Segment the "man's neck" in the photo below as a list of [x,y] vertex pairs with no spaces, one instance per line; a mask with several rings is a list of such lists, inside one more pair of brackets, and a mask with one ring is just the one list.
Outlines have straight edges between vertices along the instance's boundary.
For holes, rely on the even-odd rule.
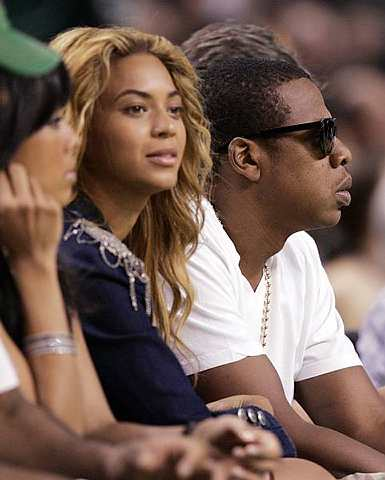
[[140,214],[145,207],[149,197],[144,195],[136,195],[127,188],[123,189],[118,185],[109,185],[107,189],[105,184],[101,184],[98,180],[92,177],[87,177],[85,192],[91,199],[102,213],[104,218],[111,229],[115,236],[121,240],[125,239],[135,224]]
[[259,207],[256,202],[251,203],[249,193],[231,189],[220,184],[215,187],[213,201],[217,214],[221,221],[226,231],[233,242],[240,256],[240,269],[255,291],[263,275],[263,267],[268,259],[283,248],[284,244],[290,233],[281,231],[278,225],[275,225],[268,213],[264,208],[262,204]]

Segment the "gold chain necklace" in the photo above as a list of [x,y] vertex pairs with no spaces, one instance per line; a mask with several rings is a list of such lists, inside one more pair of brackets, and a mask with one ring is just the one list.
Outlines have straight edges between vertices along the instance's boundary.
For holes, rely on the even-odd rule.
[[268,327],[270,314],[271,292],[272,283],[271,280],[271,272],[270,267],[265,264],[263,268],[263,275],[266,287],[262,314],[260,334],[260,341],[264,349],[267,345],[267,341]]

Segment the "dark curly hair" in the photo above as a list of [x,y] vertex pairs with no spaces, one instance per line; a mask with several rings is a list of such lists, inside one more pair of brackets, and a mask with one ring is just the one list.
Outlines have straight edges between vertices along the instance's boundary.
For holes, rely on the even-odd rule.
[[251,24],[240,24],[232,22],[220,22],[210,24],[197,31],[187,40],[180,46],[200,76],[213,62],[223,61],[230,57],[259,58],[275,59],[285,61],[294,65],[301,66],[295,52],[291,51],[280,42],[272,31],[266,28]]
[[235,136],[250,138],[256,133],[271,128],[282,126],[290,112],[290,108],[284,101],[278,91],[279,86],[290,81],[302,78],[312,80],[310,75],[303,69],[297,65],[283,61],[253,58],[232,58],[221,62],[219,61],[209,66],[201,76],[201,91],[203,98],[206,115],[210,123],[212,138],[212,150],[214,154],[214,172],[218,173],[223,155],[220,155]]

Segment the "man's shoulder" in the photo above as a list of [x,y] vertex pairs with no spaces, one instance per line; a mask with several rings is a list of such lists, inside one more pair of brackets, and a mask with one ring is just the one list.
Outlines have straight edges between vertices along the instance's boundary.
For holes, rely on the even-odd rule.
[[222,225],[215,211],[213,205],[206,199],[202,199],[202,210],[204,215],[202,228],[201,235],[204,238],[209,238],[217,234],[221,234]]
[[307,276],[310,274],[312,276],[318,277],[321,261],[316,243],[310,235],[303,231],[300,231],[290,236],[287,240],[282,250],[272,257],[271,262],[279,267],[284,275],[290,274],[290,271],[298,277],[299,274]]
[[202,202],[202,206],[204,217],[203,225],[200,235],[196,256],[205,255],[204,251],[209,251],[226,260],[226,264],[229,261],[235,261],[235,265],[239,263],[239,255],[231,238],[229,237],[216,213],[212,204],[205,198]]
[[284,246],[279,253],[283,256],[297,257],[297,259],[301,259],[304,261],[312,260],[316,259],[319,260],[319,255],[318,248],[313,238],[307,233],[303,231],[301,231],[291,235],[286,241]]
[[303,231],[299,231],[291,235],[287,240],[285,244],[284,248],[287,247],[307,252],[307,251],[314,252],[318,251],[316,244],[314,240],[307,232]]

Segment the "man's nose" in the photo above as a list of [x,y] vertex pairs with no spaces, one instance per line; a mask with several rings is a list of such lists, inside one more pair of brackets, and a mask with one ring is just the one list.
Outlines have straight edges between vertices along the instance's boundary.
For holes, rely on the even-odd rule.
[[332,152],[329,157],[330,162],[333,167],[336,168],[341,165],[345,166],[352,162],[352,155],[350,149],[336,136],[335,144]]

